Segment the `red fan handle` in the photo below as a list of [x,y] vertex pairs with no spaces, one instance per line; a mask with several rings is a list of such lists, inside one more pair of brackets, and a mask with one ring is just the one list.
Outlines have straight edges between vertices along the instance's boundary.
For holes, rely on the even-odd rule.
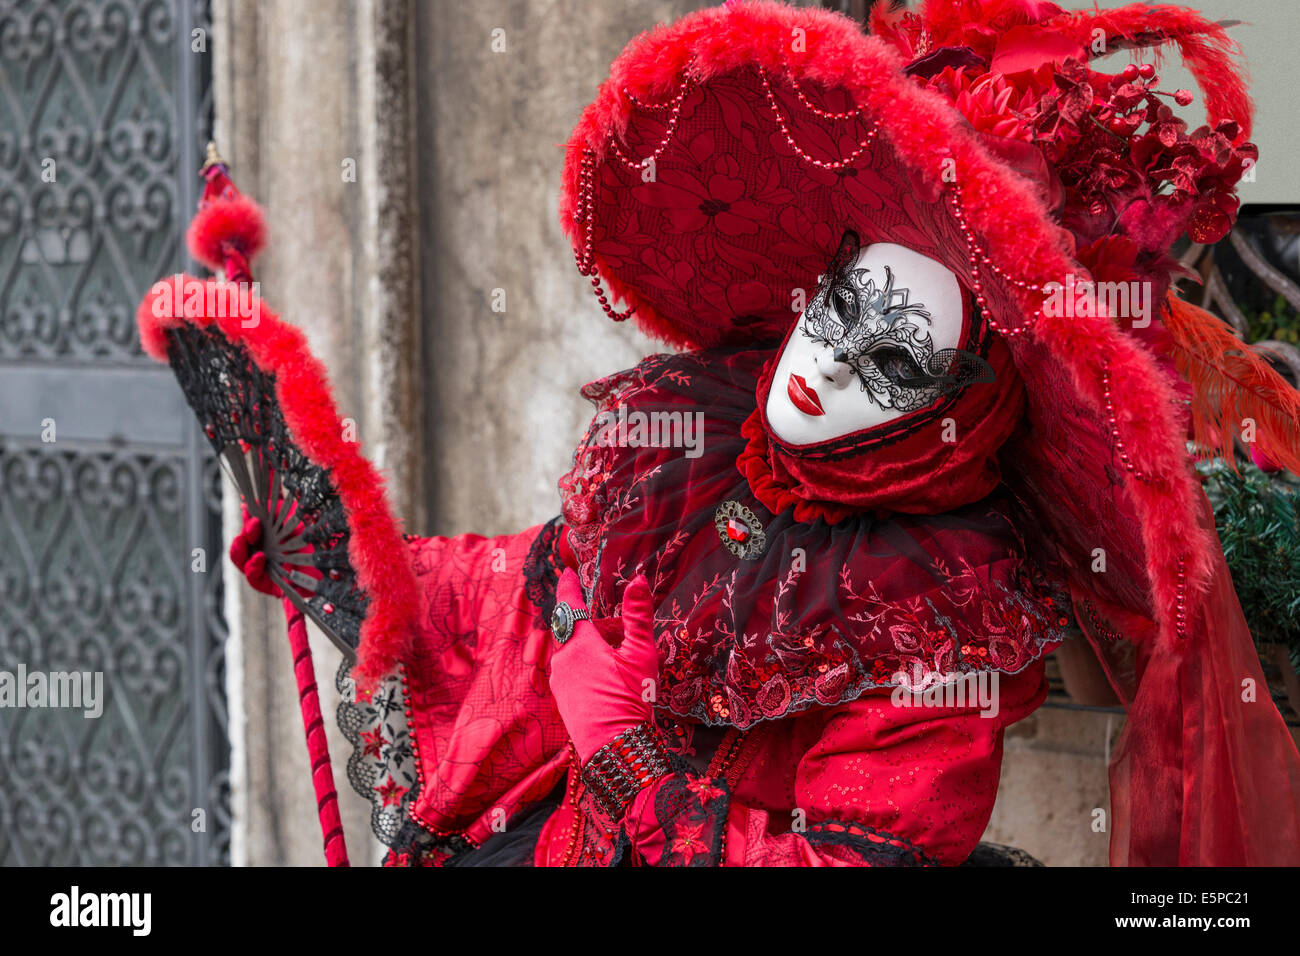
[[327,865],[347,867],[349,863],[328,748],[326,732],[318,695],[311,652],[303,613],[286,599],[284,604],[309,758],[315,791]]

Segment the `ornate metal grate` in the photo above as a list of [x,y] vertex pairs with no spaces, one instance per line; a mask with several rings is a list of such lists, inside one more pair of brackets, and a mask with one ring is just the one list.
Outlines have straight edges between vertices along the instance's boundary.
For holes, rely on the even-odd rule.
[[208,4],[189,0],[0,0],[0,672],[102,671],[104,714],[95,720],[74,709],[0,707],[0,864],[220,864],[229,862],[229,743],[226,734],[218,470],[170,374],[146,361],[135,338],[134,310],[148,284],[183,267],[182,232],[196,200],[196,176],[211,117]]

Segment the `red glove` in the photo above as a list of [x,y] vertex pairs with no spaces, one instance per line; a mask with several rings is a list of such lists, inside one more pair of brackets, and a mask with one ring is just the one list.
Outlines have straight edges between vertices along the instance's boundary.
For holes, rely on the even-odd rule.
[[[658,673],[658,653],[652,633],[653,606],[649,585],[644,575],[636,577],[624,592],[622,612],[623,638],[617,649],[609,644],[590,620],[576,621],[573,636],[551,656],[550,687],[560,714],[581,760],[585,763],[594,753],[620,733],[653,717],[653,692]],[[564,570],[557,587],[557,598],[576,610],[586,608],[580,584],[573,570]]]
[[261,548],[263,530],[261,520],[249,515],[246,508],[241,506],[244,522],[240,533],[232,542],[229,553],[231,561],[244,575],[252,587],[259,592],[278,598],[283,596],[281,591],[268,575],[265,554]]
[[578,567],[578,561],[571,543],[569,539],[570,531],[569,527],[564,527],[559,534],[557,544],[557,552],[563,563],[566,567],[576,571]]

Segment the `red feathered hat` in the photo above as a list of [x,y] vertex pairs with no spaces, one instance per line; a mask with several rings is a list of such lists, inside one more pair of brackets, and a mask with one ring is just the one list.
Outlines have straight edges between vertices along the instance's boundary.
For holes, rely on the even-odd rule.
[[[1224,28],[1182,8],[1140,6],[1072,13],[1036,0],[949,0],[925,3],[918,13],[877,13],[869,37],[839,14],[766,2],[728,3],[642,34],[624,49],[569,140],[559,209],[579,266],[612,319],[634,316],[646,333],[685,348],[781,342],[847,229],[869,242],[897,242],[937,259],[963,279],[993,329],[1008,343],[1028,397],[1024,426],[1001,451],[1003,477],[1039,522],[1042,542],[1068,570],[1077,616],[1130,707],[1130,727],[1112,771],[1113,798],[1121,819],[1111,846],[1115,862],[1258,862],[1277,859],[1277,834],[1261,830],[1267,814],[1297,842],[1300,760],[1272,703],[1243,711],[1238,682],[1259,670],[1187,448],[1189,397],[1200,439],[1222,445],[1233,422],[1253,417],[1270,458],[1300,469],[1296,393],[1205,313],[1165,297],[1176,266],[1168,249],[1184,233],[1204,243],[1224,236],[1236,216],[1235,184],[1256,157],[1249,136],[1251,104]],[[1104,75],[1089,68],[1091,58],[1120,49],[1158,48],[1175,45],[1205,93],[1208,124],[1190,133],[1171,108],[1192,102],[1188,91],[1161,92],[1151,63]],[[1094,282],[1134,290],[1149,312],[1112,315]],[[1256,783],[1243,800],[1242,780]]]

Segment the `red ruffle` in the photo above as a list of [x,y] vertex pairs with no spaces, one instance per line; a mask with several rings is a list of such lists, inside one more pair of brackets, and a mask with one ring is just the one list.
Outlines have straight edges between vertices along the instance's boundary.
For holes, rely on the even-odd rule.
[[823,502],[806,500],[776,479],[770,459],[771,451],[766,432],[757,410],[741,426],[741,434],[749,441],[737,460],[737,467],[746,478],[755,497],[771,512],[778,514],[790,508],[796,521],[811,522],[821,518],[829,524],[836,524],[854,512],[850,507]]

